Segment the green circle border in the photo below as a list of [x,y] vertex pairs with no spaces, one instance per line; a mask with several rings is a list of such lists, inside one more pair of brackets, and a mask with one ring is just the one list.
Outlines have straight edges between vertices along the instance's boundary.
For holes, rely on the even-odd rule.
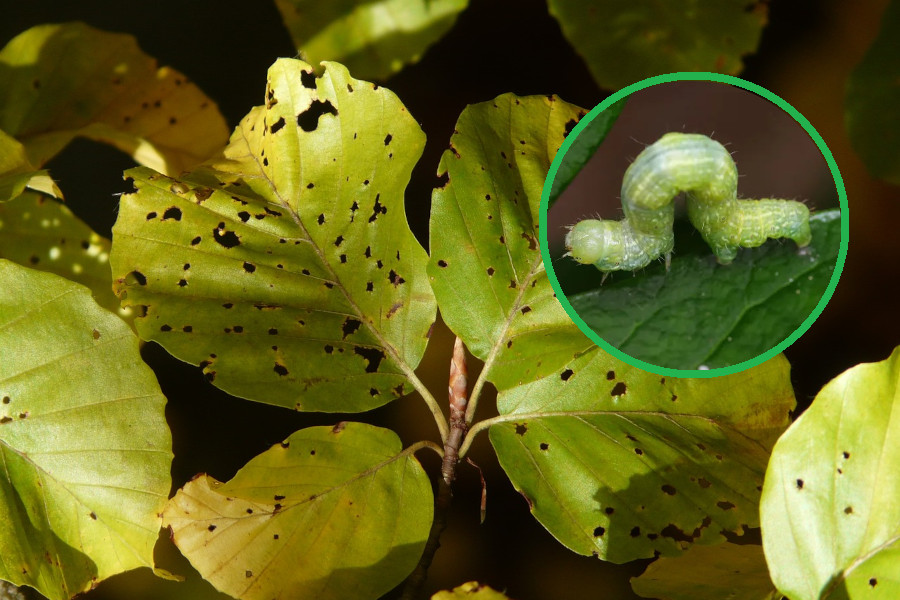
[[[707,72],[677,72],[647,78],[626,87],[608,97],[583,117],[566,138],[552,161],[542,192],[539,209],[539,239],[542,257],[548,278],[557,298],[568,315],[584,334],[599,346],[617,358],[635,367],[658,375],[676,377],[710,378],[737,373],[758,365],[774,357],[792,344],[809,329],[822,312],[834,293],[845,263],[849,244],[849,213],[846,189],[834,157],[821,136],[808,120],[792,106],[777,95],[761,86],[734,76]],[[816,144],[826,161],[836,184],[841,212],[841,241],[835,268],[828,286],[814,309],[802,324],[788,337],[769,351],[735,365],[706,370],[692,369],[673,369],[652,364],[630,356],[602,339],[580,316],[573,308],[561,288],[555,273],[549,251],[547,218],[551,187],[563,158],[578,136],[592,120],[616,102],[638,91],[655,85],[679,81],[709,81],[736,86],[761,96],[779,107],[799,123]]]

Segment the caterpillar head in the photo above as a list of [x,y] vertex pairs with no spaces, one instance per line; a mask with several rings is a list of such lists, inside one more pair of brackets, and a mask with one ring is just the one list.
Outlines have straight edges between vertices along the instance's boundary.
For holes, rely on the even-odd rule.
[[583,264],[591,264],[600,263],[606,265],[614,265],[620,263],[624,258],[624,247],[621,241],[620,222],[609,220],[588,219],[579,222],[572,227],[566,236],[565,241],[567,252],[576,262]]

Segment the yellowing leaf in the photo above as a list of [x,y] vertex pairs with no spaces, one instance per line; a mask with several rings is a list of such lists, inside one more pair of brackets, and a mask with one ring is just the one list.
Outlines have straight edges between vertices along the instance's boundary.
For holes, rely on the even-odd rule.
[[693,546],[681,556],[672,558],[661,558],[651,564],[641,576],[632,579],[632,587],[639,596],[661,600],[781,600],[782,596],[775,589],[769,577],[762,546],[756,545],[743,545],[725,543],[714,547],[702,546]]
[[424,145],[424,134],[396,96],[388,90],[350,77],[342,65],[327,63],[325,74],[317,79],[307,63],[283,58],[270,67],[265,106],[253,109],[236,130],[224,156],[175,181],[142,167],[128,172],[138,191],[122,197],[111,257],[114,282],[125,306],[145,306],[146,314],[135,321],[141,338],[156,340],[178,358],[203,366],[207,379],[233,395],[299,410],[364,411],[410,393],[413,371],[425,350],[436,307],[425,273],[426,255],[407,225],[402,194]]
[[164,523],[172,528],[175,543],[205,579],[221,591],[245,600],[276,600],[302,598],[321,600],[374,600],[400,582],[415,567],[428,536],[433,513],[431,483],[409,448],[402,452],[399,438],[391,431],[360,423],[341,423],[333,427],[313,427],[299,431],[250,461],[226,484],[203,474],[182,487],[164,511]]
[[814,401],[775,445],[766,478],[761,505],[763,543],[772,578],[779,590],[794,600],[847,599],[891,600],[900,597],[900,476],[900,348],[884,361],[853,367],[824,386]]
[[431,258],[427,270],[445,322],[462,339],[473,354],[486,362],[487,376],[500,390],[527,382],[554,371],[594,345],[579,332],[554,295],[546,275],[538,243],[538,213],[541,191],[550,165],[565,136],[586,112],[553,96],[519,97],[507,93],[491,101],[468,106],[459,117],[450,146],[441,159],[438,171],[449,176],[446,184],[434,191],[430,225]]
[[52,600],[65,600],[118,572],[153,564],[153,550],[170,485],[171,441],[164,415],[165,402],[153,372],[141,361],[136,337],[122,320],[96,305],[87,288],[52,274],[28,269],[0,259],[0,496],[0,579],[33,587]]
[[176,174],[206,159],[222,146],[228,136],[225,123],[214,103],[183,75],[168,67],[157,68],[156,61],[141,52],[132,36],[99,31],[82,23],[33,27],[13,39],[0,52],[0,128],[23,143],[30,162],[39,167],[59,152],[77,135],[111,144],[134,157],[136,161],[162,172]]
[[468,0],[330,0],[326,2],[315,0],[276,0],[276,4],[296,46],[301,52],[304,59],[315,65],[327,60],[341,62],[359,78],[383,79],[400,70],[405,64],[417,62],[426,48],[437,40],[452,27],[458,14],[468,6]]
[[90,288],[96,301],[102,306],[130,322],[133,311],[129,308],[123,308],[112,290],[109,260],[110,241],[94,232],[71,212],[65,205],[34,192],[26,192],[10,202],[0,204],[0,258],[5,258],[24,266],[57,274]]
[[45,170],[38,170],[30,162],[25,153],[25,148],[16,140],[0,130],[0,202],[5,202],[22,194],[26,187],[44,192],[55,197],[62,197],[61,192]]
[[745,526],[757,527],[759,496],[771,445],[788,424],[794,402],[786,359],[781,356],[741,373],[710,379],[681,379],[654,375],[626,364],[595,348],[544,379],[499,393],[500,422],[490,427],[490,438],[502,466],[517,489],[525,496],[535,517],[564,545],[576,552],[619,563],[655,555],[677,555],[692,544],[723,543],[725,531],[741,535]]

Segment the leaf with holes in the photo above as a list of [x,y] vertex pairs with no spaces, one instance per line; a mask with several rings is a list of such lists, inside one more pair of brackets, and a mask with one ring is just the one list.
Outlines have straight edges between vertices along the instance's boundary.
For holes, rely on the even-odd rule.
[[409,230],[403,206],[404,188],[424,145],[424,134],[395,95],[381,87],[351,78],[343,66],[328,62],[324,76],[316,78],[307,63],[283,58],[270,68],[265,106],[254,109],[237,128],[224,155],[178,181],[141,167],[128,172],[138,191],[123,197],[113,235],[111,260],[116,288],[125,305],[147,307],[135,323],[142,338],[157,341],[178,358],[202,366],[208,380],[233,395],[300,410],[357,411],[372,409],[409,392],[408,382],[424,351],[435,316],[435,301],[424,273],[427,256]]
[[585,111],[553,96],[519,97],[507,93],[491,101],[470,106],[462,112],[448,150],[444,153],[437,172],[448,178],[445,184],[434,191],[430,225],[431,255],[427,270],[445,322],[462,339],[473,354],[486,362],[487,378],[501,389],[527,382],[557,369],[593,345],[576,328],[556,299],[545,272],[538,244],[538,213],[540,198],[547,172],[558,148]]
[[463,600],[467,599],[474,600],[511,600],[504,594],[493,589],[485,584],[481,584],[473,581],[464,584],[455,588],[451,591],[440,591],[432,596],[430,600]]
[[632,587],[636,594],[642,597],[663,600],[781,600],[782,595],[776,591],[769,577],[762,546],[750,544],[744,545],[725,543],[715,547],[693,546],[681,556],[673,558],[661,558],[650,565],[642,575],[632,579]]
[[405,64],[417,62],[426,48],[439,39],[452,27],[459,13],[467,7],[469,0],[333,0],[326,2],[311,0],[276,0],[276,4],[296,46],[305,60],[316,66],[323,60],[339,61],[359,77],[378,79],[384,79],[401,69]]
[[0,204],[0,257],[31,268],[54,273],[88,287],[100,305],[130,322],[133,311],[129,308],[121,307],[118,298],[112,293],[109,260],[110,241],[93,232],[64,205],[36,192],[26,192],[10,202]]
[[766,3],[758,0],[730,0],[692,5],[660,3],[649,0],[618,0],[599,3],[592,0],[548,0],[550,12],[559,22],[564,34],[586,62],[597,83],[603,88],[617,89],[651,76],[680,71],[709,71],[734,74],[742,69],[741,56],[755,51],[766,19]]
[[855,598],[892,599],[900,596],[900,572],[897,567],[900,554],[900,479],[896,476],[900,467],[900,349],[885,361],[853,367],[824,386],[810,407],[779,440],[773,451],[761,504],[764,550],[777,589],[795,600],[834,598]]
[[175,174],[204,160],[220,149],[227,136],[226,125],[215,104],[183,75],[168,67],[158,68],[155,60],[141,52],[132,36],[101,31],[81,23],[36,26],[17,36],[0,51],[0,129],[22,142],[30,162],[39,167],[63,149],[74,137],[79,136],[107,143],[131,155],[138,162],[164,172]]
[[170,485],[171,441],[164,415],[165,400],[152,371],[141,361],[136,338],[123,321],[97,305],[86,288],[50,273],[44,273],[0,260],[0,415],[0,579],[33,587],[52,600],[67,599],[118,572],[153,564],[153,551],[160,525],[159,513],[165,504]]
[[61,192],[51,178],[46,170],[38,170],[31,164],[21,143],[0,130],[0,203],[16,198],[28,188],[39,190],[56,197],[62,197]]
[[320,600],[373,600],[399,583],[415,567],[428,536],[433,513],[431,483],[410,449],[401,451],[400,439],[391,431],[360,423],[341,423],[333,427],[314,427],[301,430],[247,463],[227,484],[203,474],[181,488],[164,511],[164,523],[172,528],[174,542],[204,578],[222,592],[246,600],[313,598]]
[[781,355],[749,371],[711,379],[677,379],[640,371],[595,348],[547,378],[500,393],[498,400],[500,422],[490,427],[490,438],[504,470],[528,502],[534,515],[558,540],[575,552],[618,563],[660,554],[673,556],[694,543],[711,544],[724,541],[723,533],[742,533],[744,526],[758,526],[758,500],[771,446],[787,426],[794,403],[787,362]]

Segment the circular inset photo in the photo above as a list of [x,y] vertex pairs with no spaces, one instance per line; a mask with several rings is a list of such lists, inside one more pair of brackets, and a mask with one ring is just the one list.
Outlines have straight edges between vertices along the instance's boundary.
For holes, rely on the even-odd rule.
[[708,73],[681,73],[650,78],[622,90],[593,109],[571,132],[552,163],[542,196],[540,230],[545,269],[561,303],[580,329],[603,348],[636,367],[666,376],[709,377],[734,373],[756,365],[782,351],[811,326],[832,296],[847,254],[848,226],[846,194],[837,165],[820,135],[798,111],[764,88],[738,78]]

